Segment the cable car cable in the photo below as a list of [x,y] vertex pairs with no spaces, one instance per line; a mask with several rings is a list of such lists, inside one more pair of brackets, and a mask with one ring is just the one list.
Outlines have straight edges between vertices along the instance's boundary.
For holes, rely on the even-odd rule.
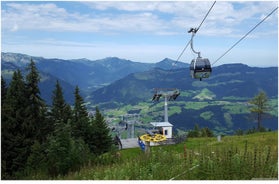
[[191,38],[186,45],[181,53],[178,57],[175,63],[174,62],[174,67],[176,64],[180,59],[187,48],[191,42]]
[[[201,22],[196,30],[196,34],[200,28],[211,11],[214,6],[216,2],[215,0],[212,5]],[[187,48],[190,44],[192,40],[192,38],[191,38],[186,45],[179,56],[178,57],[173,66],[175,66],[180,59]]]
[[[198,31],[206,19],[209,14],[216,3],[216,1],[214,1],[210,8],[207,12],[203,19],[199,25],[198,28],[191,28],[189,32],[188,30],[188,33],[193,32],[194,32],[194,33],[191,38],[188,42],[175,62],[176,63],[173,63],[172,67],[168,72],[165,78],[167,77],[170,72],[171,72],[173,68],[177,63],[180,59],[187,48],[191,43],[191,47],[194,52],[193,47],[193,37]],[[200,57],[200,54],[199,55]]]
[[239,40],[233,45],[225,52],[217,59],[211,64],[214,65],[216,63],[223,57],[231,50],[240,42],[245,38],[254,30],[262,23],[270,16],[279,8],[277,7],[262,20],[257,24],[248,32]]
[[210,8],[202,21],[198,27],[196,31],[196,33],[197,33],[203,23],[212,9],[216,2],[215,0],[214,2]]
[[188,32],[188,33],[192,33],[192,36],[190,41],[191,43],[191,51],[199,56],[197,58],[192,60],[190,66],[190,75],[195,79],[199,79],[200,81],[204,78],[208,78],[210,75],[212,71],[212,69],[209,60],[206,58],[202,58],[200,54],[202,53],[195,50],[194,51],[193,44],[193,39],[196,34],[213,7],[215,5],[216,1],[214,1],[214,2],[204,18],[198,28],[191,28]]

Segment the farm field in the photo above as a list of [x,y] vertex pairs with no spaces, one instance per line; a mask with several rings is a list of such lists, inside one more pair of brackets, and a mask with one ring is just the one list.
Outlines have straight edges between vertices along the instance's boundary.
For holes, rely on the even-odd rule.
[[254,180],[267,179],[269,180],[278,179],[278,132],[272,132],[258,133],[240,136],[224,136],[219,143],[216,138],[188,138],[185,142],[175,145],[152,147],[149,154],[144,153],[138,148],[122,150],[114,153],[107,153],[101,156],[99,162],[86,167],[77,172],[61,177],[55,179],[78,180]]

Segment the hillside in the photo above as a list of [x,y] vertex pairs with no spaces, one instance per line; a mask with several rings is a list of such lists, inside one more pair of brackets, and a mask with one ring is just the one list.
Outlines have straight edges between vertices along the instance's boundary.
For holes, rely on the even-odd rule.
[[[211,100],[216,99],[221,99],[225,97],[252,97],[261,89],[266,91],[269,96],[277,96],[278,77],[277,72],[277,67],[263,68],[256,68],[241,64],[229,64],[216,67],[213,68],[213,72],[210,78],[202,81],[194,80],[190,77],[188,68],[179,69],[170,71],[159,69],[155,69],[139,73],[134,73],[129,75],[122,79],[117,81],[110,85],[99,89],[92,93],[92,101],[95,103],[100,103],[114,101],[114,102],[129,103],[144,101],[151,98],[154,88],[177,88],[183,92],[187,92],[189,93],[206,89],[211,92],[214,98],[209,97]],[[183,96],[183,100],[193,99],[192,95]],[[201,100],[198,96],[194,99]],[[206,96],[201,97],[206,99]]]
[[259,133],[242,136],[227,136],[222,138],[221,142],[217,142],[216,138],[190,138],[184,142],[176,145],[152,147],[150,155],[145,154],[138,148],[123,150],[119,151],[118,158],[112,153],[105,154],[101,158],[106,160],[101,163],[86,167],[78,172],[72,173],[64,177],[60,177],[55,179],[80,180],[249,180],[258,178],[267,179],[278,179],[278,132]]
[[222,134],[231,134],[236,130],[240,128],[246,130],[255,126],[254,121],[250,114],[248,101],[252,99],[260,90],[264,90],[268,94],[271,111],[269,117],[264,119],[263,126],[277,130],[278,112],[277,94],[278,82],[277,67],[263,68],[250,67],[242,64],[229,64],[213,67],[213,72],[210,78],[202,81],[190,79],[188,68],[169,71],[158,69],[132,74],[107,86],[94,91],[91,95],[93,104],[97,104],[105,109],[108,116],[116,118],[121,115],[128,113],[139,113],[145,123],[152,121],[163,121],[163,102],[153,103],[151,100],[155,88],[178,88],[181,94],[175,101],[169,102],[169,121],[174,124],[174,128],[185,129],[192,129],[196,123],[203,127],[208,127],[214,130],[215,133]]

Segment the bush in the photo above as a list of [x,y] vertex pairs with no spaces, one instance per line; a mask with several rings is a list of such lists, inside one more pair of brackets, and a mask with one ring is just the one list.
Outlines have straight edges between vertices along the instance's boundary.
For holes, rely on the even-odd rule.
[[201,137],[213,137],[214,136],[212,131],[207,127],[203,128],[201,130]]
[[195,130],[190,130],[188,133],[187,137],[213,137],[214,135],[212,131],[207,127],[200,129],[198,125],[196,123],[194,129]]
[[89,161],[90,155],[89,157],[90,152],[88,147],[84,142],[82,139],[79,139],[75,140],[71,137],[69,132],[70,128],[68,125],[61,130],[58,131],[57,135],[51,136],[49,139],[49,143],[47,151],[47,164],[46,162],[48,173],[51,177],[55,177],[59,175],[64,175],[68,173],[70,171],[75,171],[79,169],[79,168]]
[[28,175],[33,174],[33,175],[37,175],[39,173],[44,172],[44,171],[46,167],[46,155],[44,151],[45,149],[46,148],[37,141],[35,141],[31,148],[31,153],[29,157],[28,156],[26,171]]
[[239,128],[239,130],[238,128],[235,132],[235,135],[242,136],[240,135],[244,135],[244,131],[243,130]]

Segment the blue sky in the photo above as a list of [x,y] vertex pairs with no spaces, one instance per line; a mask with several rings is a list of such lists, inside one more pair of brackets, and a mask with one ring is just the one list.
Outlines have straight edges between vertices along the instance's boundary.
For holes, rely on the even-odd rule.
[[[1,1],[1,51],[6,52],[14,52],[49,58],[71,59],[84,58],[94,60],[113,56],[139,62],[157,62],[166,58],[177,59],[182,50],[191,38],[191,34],[187,33],[190,28],[198,26],[213,3],[213,1],[107,1],[88,1],[84,2],[76,1],[71,2],[61,1],[31,1],[27,2],[21,1]],[[201,56],[207,58],[212,62],[218,58],[237,41],[274,9],[278,6],[277,1],[218,1],[213,8],[194,39],[194,48],[201,52]],[[278,10],[264,22],[245,39],[220,60],[216,64],[216,66],[228,63],[237,63],[241,62],[253,66],[278,66]],[[189,46],[179,61],[188,63],[197,56],[191,52]]]

